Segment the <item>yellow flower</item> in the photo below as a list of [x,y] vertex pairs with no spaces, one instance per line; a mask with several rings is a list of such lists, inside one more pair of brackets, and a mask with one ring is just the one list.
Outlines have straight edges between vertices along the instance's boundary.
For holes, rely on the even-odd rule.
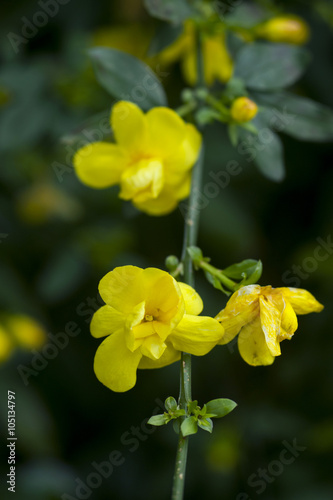
[[304,20],[296,16],[279,16],[281,17],[276,17],[269,20],[256,28],[256,34],[270,41],[280,43],[287,43],[299,45],[306,43],[309,38],[310,32],[308,25],[306,24]]
[[[232,60],[227,50],[224,31],[219,30],[211,34],[203,33],[203,52],[204,74],[206,85],[211,86],[216,80],[224,83],[229,80],[232,75],[233,69],[233,65]],[[196,38],[194,25],[189,21],[185,23],[184,32],[173,44],[162,51],[158,57],[162,64],[169,64],[181,59],[182,70],[185,80],[191,85],[195,85],[197,81],[197,67],[196,44]]]
[[233,294],[226,306],[215,318],[224,326],[225,332],[219,344],[228,344],[239,332],[238,343],[239,351],[243,359],[252,366],[272,364],[276,356],[281,355],[280,342],[285,339],[291,339],[298,326],[296,314],[300,315],[312,312],[320,312],[324,307],[306,290],[294,288],[273,288],[269,286],[250,285],[243,287]]
[[166,272],[153,268],[142,269],[134,266],[122,266],[110,272],[100,281],[99,290],[101,296],[106,303],[94,314],[91,324],[91,334],[97,338],[107,336],[97,350],[94,363],[94,368],[97,378],[113,391],[122,392],[129,390],[135,385],[137,368],[147,369],[164,367],[180,359],[180,350],[199,356],[207,354],[216,344],[223,334],[223,328],[215,319],[208,317],[198,317],[203,308],[202,300],[192,287],[178,282]]
[[46,340],[46,333],[43,327],[31,317],[25,315],[11,314],[6,314],[1,316],[0,329],[0,363],[8,359],[16,348],[20,347],[24,349],[38,348],[42,346]]
[[164,107],[156,107],[144,114],[140,108],[131,102],[120,101],[113,107],[111,115],[111,123],[116,143],[96,142],[85,146],[76,153],[73,160],[76,172],[81,181],[87,185],[96,188],[104,188],[120,183],[120,192],[119,197],[125,200],[131,200],[137,208],[151,215],[164,215],[175,209],[179,201],[187,197],[190,191],[191,170],[198,157],[201,145],[201,136],[194,126],[186,123],[171,109]]
[[250,99],[246,97],[239,97],[233,101],[230,111],[232,119],[236,122],[240,123],[244,123],[249,121],[253,119],[256,115],[258,111],[258,108],[255,102]]

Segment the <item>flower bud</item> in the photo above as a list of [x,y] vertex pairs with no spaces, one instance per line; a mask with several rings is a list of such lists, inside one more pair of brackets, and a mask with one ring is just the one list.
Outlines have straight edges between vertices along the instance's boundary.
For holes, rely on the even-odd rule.
[[256,115],[258,111],[258,108],[255,102],[250,99],[246,97],[240,97],[235,99],[232,105],[230,110],[232,119],[236,122],[241,123],[247,122],[253,119]]
[[305,44],[309,37],[310,31],[308,25],[302,19],[295,16],[279,16],[271,19],[257,28],[257,34],[262,37],[270,41],[280,43],[287,43],[299,45]]

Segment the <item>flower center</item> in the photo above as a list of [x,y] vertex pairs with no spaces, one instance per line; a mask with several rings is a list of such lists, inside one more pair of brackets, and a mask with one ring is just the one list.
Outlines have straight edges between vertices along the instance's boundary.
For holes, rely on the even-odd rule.
[[154,317],[152,315],[148,314],[146,314],[144,319],[146,322],[153,321],[154,319]]

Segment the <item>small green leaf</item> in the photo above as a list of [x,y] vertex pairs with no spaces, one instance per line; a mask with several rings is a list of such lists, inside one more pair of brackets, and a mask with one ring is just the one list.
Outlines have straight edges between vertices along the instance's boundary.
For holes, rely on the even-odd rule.
[[186,0],[144,0],[144,5],[147,10],[151,16],[164,20],[169,21],[175,25],[180,24],[188,18],[195,14],[195,10],[188,4]]
[[174,430],[176,434],[179,434],[180,432],[180,423],[179,419],[177,419],[172,421],[173,427]]
[[229,399],[225,399],[221,398],[222,399],[217,399],[209,401],[206,405],[207,407],[207,412],[215,415],[215,418],[219,418],[223,417],[232,411],[237,405],[235,402]]
[[185,418],[181,425],[181,430],[182,434],[184,437],[197,433],[198,427],[197,420],[194,416],[190,416],[190,417]]
[[251,259],[247,259],[238,263],[232,264],[234,265],[229,266],[223,270],[223,274],[224,274],[228,277],[234,279],[241,279],[243,276],[245,272],[247,276],[253,273],[257,266],[258,262],[257,260]]
[[214,287],[215,288],[221,291],[228,296],[232,295],[231,294],[231,292],[225,289],[222,285],[218,278],[211,273],[207,271],[205,271],[205,275],[208,282],[212,284]]
[[159,54],[163,50],[169,46],[176,40],[180,37],[184,29],[182,25],[172,25],[168,23],[163,23],[161,22],[158,26],[155,34],[152,40],[148,49],[147,56],[153,56]]
[[160,426],[165,425],[168,421],[169,420],[167,416],[164,414],[160,414],[158,415],[153,416],[148,420],[148,424],[156,426]]
[[262,262],[259,260],[253,271],[248,277],[244,277],[244,280],[239,284],[239,288],[246,285],[254,284],[258,282],[262,274],[263,266],[262,267]]
[[200,263],[203,259],[203,254],[200,248],[195,246],[191,246],[187,248],[187,251],[194,265],[196,264],[200,264]]
[[197,407],[198,405],[198,401],[196,400],[192,401],[191,400],[188,404],[188,413],[191,414],[192,414]]
[[172,412],[176,410],[177,410],[177,404],[176,400],[172,397],[168,397],[165,401],[165,406],[167,410],[167,411]]
[[211,419],[209,418],[202,418],[204,419],[199,418],[197,423],[200,428],[211,433],[212,433],[213,429],[213,423]]
[[96,47],[89,50],[89,54],[91,58],[97,79],[104,89],[110,93],[113,97],[134,102],[144,109],[149,109],[156,106],[167,106],[167,99],[164,89],[157,77],[147,65],[135,57],[119,50],[102,47]]
[[200,109],[195,113],[195,119],[198,125],[205,125],[211,123],[212,123],[216,120],[220,120],[221,116],[219,112],[209,107],[204,107]]
[[308,51],[302,47],[285,44],[260,43],[256,42],[251,44],[246,44],[239,52],[235,64],[234,76],[243,79],[246,84],[247,88],[266,91],[283,88],[291,85],[296,82],[303,73],[308,65],[310,59]]

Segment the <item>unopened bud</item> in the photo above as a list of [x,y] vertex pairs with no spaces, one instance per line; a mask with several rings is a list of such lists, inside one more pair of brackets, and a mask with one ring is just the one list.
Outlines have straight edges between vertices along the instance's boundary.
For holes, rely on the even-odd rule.
[[273,18],[258,27],[256,31],[259,36],[273,42],[282,43],[287,43],[299,45],[306,43],[309,38],[310,30],[306,22],[295,16],[282,16]]
[[239,97],[233,102],[230,110],[232,119],[236,122],[241,123],[247,122],[253,119],[256,115],[258,111],[258,108],[255,102],[250,99],[246,97]]

